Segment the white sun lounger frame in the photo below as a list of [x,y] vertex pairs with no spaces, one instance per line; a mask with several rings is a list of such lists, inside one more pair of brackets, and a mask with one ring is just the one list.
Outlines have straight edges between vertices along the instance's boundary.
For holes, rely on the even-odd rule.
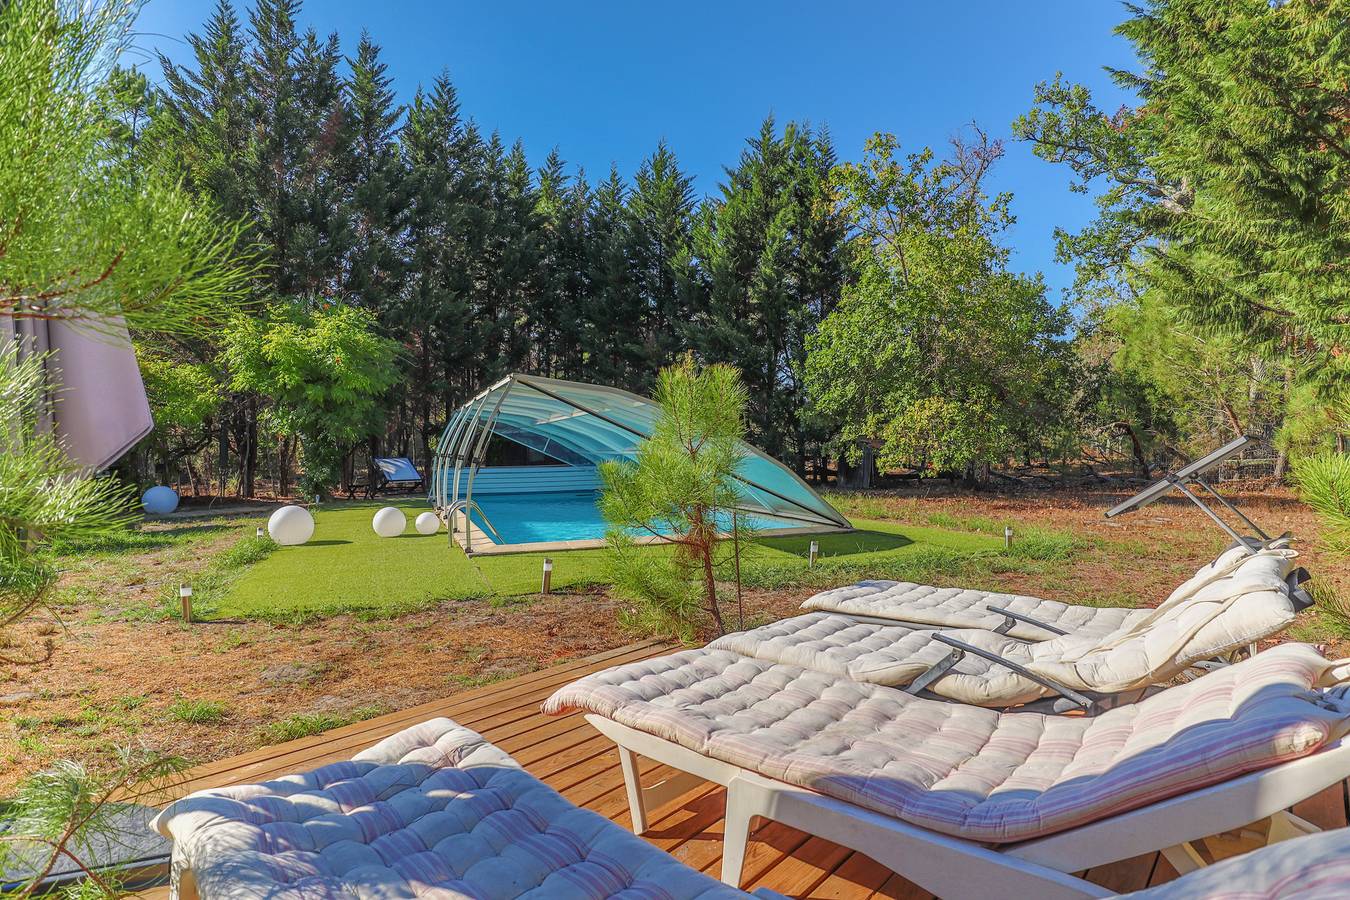
[[[1191,842],[1270,819],[1266,844],[1319,831],[1317,827],[1288,812],[1289,807],[1350,776],[1350,738],[1343,738],[1315,754],[1049,836],[1011,844],[988,845],[932,831],[702,755],[680,745],[590,713],[585,719],[617,745],[635,833],[647,831],[648,813],[706,781],[728,788],[721,881],[739,888],[752,819],[759,815],[859,851],[927,890],[951,900],[1018,897],[1087,898],[1113,896],[1113,891],[1069,874],[1158,850],[1183,875],[1207,864]],[[640,781],[639,756],[671,767],[681,773],[645,788]]]

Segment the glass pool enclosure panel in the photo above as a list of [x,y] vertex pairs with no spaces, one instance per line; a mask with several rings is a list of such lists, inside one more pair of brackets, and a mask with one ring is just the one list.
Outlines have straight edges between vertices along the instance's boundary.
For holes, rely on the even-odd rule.
[[[576,382],[515,374],[504,379],[463,405],[453,416],[438,445],[433,466],[430,499],[439,510],[471,500],[490,434],[495,434],[537,451],[567,466],[594,466],[606,460],[633,458],[640,443],[651,434],[660,410],[656,402],[619,389]],[[742,443],[738,484],[741,501],[737,509],[747,513],[782,520],[782,524],[848,528],[850,523],[791,470],[747,443]]]

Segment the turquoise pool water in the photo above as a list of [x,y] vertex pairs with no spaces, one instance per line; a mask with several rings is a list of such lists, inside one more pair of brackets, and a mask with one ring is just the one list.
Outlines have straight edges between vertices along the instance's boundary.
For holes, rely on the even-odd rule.
[[[506,544],[604,539],[607,527],[596,505],[598,494],[593,491],[580,492],[519,493],[475,494],[474,500],[483,510]],[[767,519],[753,519],[749,524],[759,529],[793,527],[796,523]],[[482,520],[475,511],[473,520],[482,527]]]

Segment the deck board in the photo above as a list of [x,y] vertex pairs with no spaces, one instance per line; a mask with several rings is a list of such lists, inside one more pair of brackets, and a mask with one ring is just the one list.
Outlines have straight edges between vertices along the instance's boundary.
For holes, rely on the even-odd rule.
[[[212,762],[187,771],[177,793],[262,780],[340,760],[408,726],[435,716],[447,716],[477,731],[515,757],[527,770],[556,789],[572,802],[605,816],[626,828],[630,825],[621,772],[613,745],[577,714],[546,718],[539,711],[540,703],[559,687],[587,673],[669,652],[669,645],[650,641],[618,648],[309,737]],[[932,900],[932,896],[862,854],[773,822],[760,821],[752,836],[745,867],[745,886],[750,889],[765,887],[790,897],[814,900]],[[725,790],[705,784],[652,813],[646,839],[687,864],[715,877],[719,874]],[[1085,877],[1117,891],[1135,890],[1176,877],[1171,867],[1156,853],[1094,868]],[[1350,801],[1346,783],[1334,786],[1294,808],[1297,814],[1322,827],[1345,827]],[[668,767],[644,759],[643,774],[658,777],[672,773]],[[155,888],[138,895],[149,900],[167,900],[167,888]]]

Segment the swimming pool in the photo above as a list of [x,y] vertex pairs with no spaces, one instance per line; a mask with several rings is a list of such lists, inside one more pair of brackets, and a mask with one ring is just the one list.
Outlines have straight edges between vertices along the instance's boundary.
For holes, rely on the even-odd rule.
[[[474,498],[503,539],[499,543],[510,544],[604,539],[608,527],[597,506],[598,491],[578,492],[495,493],[475,494]],[[799,527],[795,523],[756,517],[746,517],[748,526],[759,529]],[[475,511],[473,519],[482,528],[481,517]]]

